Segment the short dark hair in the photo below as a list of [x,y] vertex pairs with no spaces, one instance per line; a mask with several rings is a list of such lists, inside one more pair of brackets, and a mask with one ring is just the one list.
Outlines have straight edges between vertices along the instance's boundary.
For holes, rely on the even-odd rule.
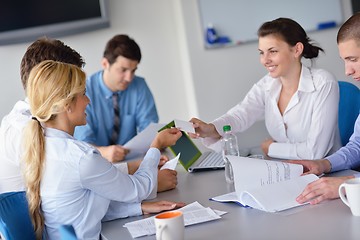
[[304,29],[295,21],[291,19],[287,18],[279,18],[272,21],[264,22],[258,30],[258,37],[264,37],[271,34],[276,35],[280,37],[291,46],[295,46],[299,42],[303,43],[304,49],[302,55],[303,57],[311,59],[317,57],[320,51],[324,52],[325,51],[321,48],[312,44],[310,39],[307,35]]
[[357,12],[348,19],[340,28],[337,35],[337,43],[352,39],[355,40],[360,46],[360,12]]
[[63,43],[62,41],[45,37],[43,37],[38,39],[29,46],[26,51],[21,61],[20,70],[22,84],[25,91],[27,82],[30,72],[34,66],[45,60],[50,60],[72,64],[77,66],[81,68],[85,65],[85,63],[81,55],[73,49]]
[[104,52],[103,57],[107,59],[111,66],[116,60],[118,56],[122,56],[126,58],[140,62],[141,58],[141,52],[140,48],[136,42],[131,38],[127,35],[122,34],[120,35],[116,35],[107,42]]

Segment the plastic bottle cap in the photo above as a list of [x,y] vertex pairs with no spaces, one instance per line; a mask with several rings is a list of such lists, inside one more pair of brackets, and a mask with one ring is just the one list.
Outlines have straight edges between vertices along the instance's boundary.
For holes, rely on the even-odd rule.
[[231,131],[231,126],[229,125],[225,125],[224,124],[223,129],[224,132]]

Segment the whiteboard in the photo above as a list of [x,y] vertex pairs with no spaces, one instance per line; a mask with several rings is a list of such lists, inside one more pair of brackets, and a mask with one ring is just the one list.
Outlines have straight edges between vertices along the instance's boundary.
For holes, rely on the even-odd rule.
[[207,26],[211,23],[214,27],[218,35],[223,36],[227,36],[232,40],[231,44],[239,44],[257,40],[257,30],[264,22],[273,20],[280,17],[285,17],[290,18],[298,22],[307,32],[322,29],[327,28],[328,25],[337,26],[342,24],[343,20],[341,4],[341,0],[252,0],[198,0],[199,5],[202,28],[204,32],[204,43],[205,41],[205,33]]

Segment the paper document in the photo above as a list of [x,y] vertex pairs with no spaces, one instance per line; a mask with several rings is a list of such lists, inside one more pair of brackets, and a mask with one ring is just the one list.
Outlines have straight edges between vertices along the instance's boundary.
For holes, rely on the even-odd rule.
[[235,191],[233,192],[232,192],[221,195],[211,198],[209,199],[211,200],[219,202],[233,202],[238,204],[242,206],[243,207],[247,207],[243,205],[242,205]]
[[[215,211],[210,208],[206,208],[197,202],[188,205],[182,208],[178,209],[179,211],[183,212],[184,218],[184,222],[185,226],[201,223],[214,220],[222,218],[220,216],[226,213],[222,211]],[[128,230],[133,238],[149,235],[155,235],[156,231],[154,220],[154,216],[148,218],[139,220],[132,222],[127,223],[124,225]]]
[[182,131],[190,133],[194,133],[195,135],[195,130],[192,123],[188,121],[185,121],[176,119],[174,120],[175,126],[175,127],[180,129]]
[[166,162],[160,169],[161,170],[166,169],[175,170],[176,166],[177,166],[180,155],[180,152],[176,157]]
[[148,150],[159,129],[160,129],[166,124],[151,123],[149,126],[135,136],[123,146],[131,151],[126,155],[125,160],[126,160],[143,157]]
[[234,181],[236,197],[231,193],[212,198],[212,200],[223,202],[231,201],[240,203],[240,204],[268,212],[276,212],[299,206],[301,205],[294,199],[303,191],[307,184],[318,179],[317,175],[309,174],[311,175],[300,176],[303,172],[303,167],[300,165],[287,163],[280,161],[272,161],[260,159],[232,156],[227,156],[232,166],[234,174]]

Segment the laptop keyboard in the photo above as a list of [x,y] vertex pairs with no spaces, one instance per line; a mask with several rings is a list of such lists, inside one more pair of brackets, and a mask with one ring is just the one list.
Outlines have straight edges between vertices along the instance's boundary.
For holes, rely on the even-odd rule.
[[222,166],[224,165],[224,161],[221,154],[215,152],[211,152],[198,166],[198,167],[211,166]]

